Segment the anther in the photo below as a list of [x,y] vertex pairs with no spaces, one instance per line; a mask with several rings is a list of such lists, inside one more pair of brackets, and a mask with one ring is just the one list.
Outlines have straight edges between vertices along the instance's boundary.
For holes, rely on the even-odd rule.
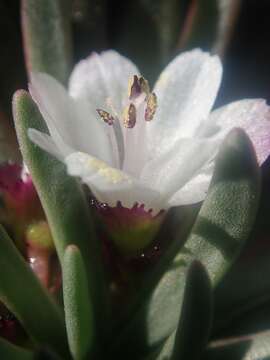
[[155,114],[157,107],[157,97],[155,93],[150,93],[147,98],[146,100],[147,104],[146,105],[145,114],[144,116],[146,121],[151,121],[153,118]]
[[128,95],[130,100],[133,99],[137,98],[141,93],[141,87],[138,76],[136,75],[135,75],[129,80]]
[[134,104],[130,103],[124,110],[123,117],[123,122],[125,127],[128,128],[132,128],[135,126],[136,122],[136,108]]
[[112,125],[114,123],[115,119],[111,114],[104,110],[100,109],[96,109],[96,110],[99,115],[103,120],[103,121],[109,125]]
[[139,76],[135,75],[129,80],[128,93],[128,95],[130,100],[134,100],[140,96],[142,94],[146,94],[144,95],[148,96],[150,92],[150,88],[147,80],[142,77],[137,77]]
[[140,77],[139,81],[141,89],[141,92],[143,92],[148,96],[150,92],[150,89],[148,81],[145,78],[141,77]]

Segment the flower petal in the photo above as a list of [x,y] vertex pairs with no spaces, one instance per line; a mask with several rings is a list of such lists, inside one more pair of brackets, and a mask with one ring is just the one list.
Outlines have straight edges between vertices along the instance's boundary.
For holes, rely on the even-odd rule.
[[170,198],[168,202],[170,206],[176,206],[192,204],[200,202],[204,200],[206,196],[209,187],[213,172],[214,166],[214,161],[212,161],[202,168],[199,174],[198,174],[188,182]]
[[121,202],[124,207],[131,208],[135,203],[144,204],[147,210],[151,209],[155,212],[158,212],[164,208],[161,200],[160,193],[148,187],[141,183],[136,179],[123,172],[109,166],[105,163],[85,153],[77,152],[68,156],[65,161],[69,175],[80,177],[83,182],[88,185],[92,192],[100,202],[104,202],[111,206],[116,206],[119,201]]
[[69,92],[72,97],[86,99],[96,108],[101,108],[107,111],[111,112],[112,110],[108,103],[109,100],[113,107],[118,114],[122,112],[125,102],[128,97],[128,81],[132,75],[139,74],[139,70],[137,68],[131,61],[117,53],[118,52],[110,50],[102,52],[100,55],[94,53],[86,59],[79,62],[75,67],[71,75],[69,85]]
[[212,112],[210,116],[202,125],[198,133],[201,137],[213,137],[222,140],[233,127],[240,127],[244,129],[252,141],[256,151],[259,163],[262,164],[268,156],[270,152],[270,108],[263,99],[249,99],[234,102],[228,105],[222,107]]
[[157,97],[158,105],[157,111],[153,121],[149,123],[148,129],[149,141],[152,154],[161,153],[166,152],[171,143],[182,137],[192,137],[200,122],[208,116],[216,97],[220,84],[222,73],[222,67],[218,56],[212,56],[196,48],[196,50],[184,53],[176,57],[165,69],[161,74],[154,88]]
[[31,95],[38,106],[41,113],[45,120],[51,135],[54,141],[66,157],[70,153],[65,146],[81,151],[89,152],[105,161],[112,162],[112,158],[108,138],[104,130],[104,125],[97,116],[96,112],[85,101],[81,100],[76,101],[70,97],[65,89],[59,82],[49,75],[41,73],[33,73],[31,77],[31,82],[29,86]]
[[149,184],[155,189],[158,189],[167,199],[171,198],[173,194],[177,192],[194,177],[201,173],[205,165],[212,161],[217,151],[217,141],[212,140],[194,139],[180,139],[170,151],[155,159],[149,162],[144,168],[141,175],[141,179],[144,183]]
[[35,129],[30,128],[29,130],[28,128],[28,135],[31,141],[40,147],[40,148],[49,153],[58,159],[58,160],[63,161],[64,159],[63,155],[55,143],[51,136],[50,136]]

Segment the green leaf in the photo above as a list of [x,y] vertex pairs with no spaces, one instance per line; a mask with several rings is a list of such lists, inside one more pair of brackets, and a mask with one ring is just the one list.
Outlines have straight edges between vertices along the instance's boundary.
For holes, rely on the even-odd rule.
[[221,340],[211,344],[209,348],[206,352],[203,358],[205,360],[226,360],[230,359],[237,360],[270,360],[270,331],[266,331],[254,335],[250,335],[236,338],[232,338]]
[[[237,322],[236,328],[240,327],[244,329],[245,324],[250,318],[250,312],[248,317],[244,316],[248,310],[256,313],[256,308],[262,304],[269,303],[270,297],[270,283],[269,278],[264,275],[270,272],[270,266],[269,257],[270,247],[269,236],[270,232],[269,223],[270,206],[269,199],[269,182],[267,177],[263,177],[262,192],[260,202],[260,206],[256,221],[252,233],[247,242],[239,258],[235,263],[217,288],[215,292],[216,305],[215,310],[216,313],[214,326],[216,330],[226,326],[236,317],[243,316],[241,322]],[[270,315],[270,308],[266,310]],[[265,320],[268,318],[265,315]]]
[[27,133],[28,128],[35,128],[41,131],[46,131],[44,122],[36,106],[27,92],[23,91],[19,91],[14,95],[13,104],[13,110],[16,129],[20,146],[24,160],[30,172],[44,209],[50,226],[58,255],[61,263],[63,263],[64,252],[67,246],[71,244],[77,245],[81,252],[86,268],[89,285],[89,291],[94,310],[97,323],[103,330],[105,330],[101,319],[106,318],[108,307],[108,298],[105,277],[101,259],[100,244],[96,236],[94,227],[85,195],[81,186],[74,177],[68,176],[64,165],[43,151],[29,140]]
[[37,349],[34,353],[34,360],[63,360],[65,359],[61,358],[54,352],[53,353],[51,349],[45,348],[43,348],[45,347]]
[[69,245],[65,252],[63,264],[63,285],[64,303],[66,323],[69,344],[72,355],[77,360],[85,359],[91,347],[94,333],[92,318],[93,317],[91,303],[89,296],[87,279],[85,271],[85,268],[81,254],[77,246],[73,245]]
[[246,311],[242,313],[237,315],[233,313],[234,317],[233,320],[231,314],[226,311],[224,316],[222,313],[222,319],[227,314],[228,320],[225,324],[225,320],[223,325],[227,325],[221,329],[213,329],[213,332],[217,333],[219,337],[225,338],[228,337],[239,337],[244,336],[247,334],[252,334],[259,333],[264,331],[269,330],[270,308],[270,301],[266,302],[252,310]]
[[183,261],[188,261],[190,257],[194,256],[206,266],[213,284],[216,285],[221,279],[239,254],[242,247],[249,234],[252,229],[257,213],[260,191],[260,170],[258,166],[253,146],[244,131],[240,129],[234,129],[228,136],[223,143],[216,161],[216,165],[211,185],[207,196],[200,211],[185,248],[186,255],[181,256]]
[[[239,258],[216,289],[215,296],[216,301],[215,314],[215,322],[214,326],[217,331],[227,326],[234,318],[243,317],[242,321],[237,323],[237,327],[245,328],[245,323],[250,320],[250,314],[248,318],[245,315],[247,311],[256,313],[256,308],[262,304],[270,301],[270,283],[269,278],[264,274],[268,274],[270,270],[269,253],[269,243],[267,234],[262,235],[255,234],[249,240]],[[266,310],[269,315],[270,308]]]
[[68,356],[68,346],[63,315],[58,307],[50,297],[30,268],[30,266],[26,263],[5,231],[0,225],[0,266],[1,270],[0,287],[0,299],[7,307],[18,319],[36,343],[45,344],[53,349],[58,353],[63,355]]
[[173,359],[171,360],[186,359],[195,360],[201,358],[201,355],[206,346],[210,332],[212,320],[212,314],[213,300],[211,286],[209,278],[203,266],[195,260],[188,269],[185,285],[184,299],[177,331],[173,332],[166,341],[155,360]]
[[0,337],[0,358],[4,360],[4,359],[19,360],[34,360],[34,354],[29,351],[10,343],[4,339]]
[[198,262],[194,261],[189,268],[186,281],[183,303],[181,314],[175,338],[175,342],[173,351],[172,360],[185,359],[200,359],[200,357],[207,344],[210,333],[212,318],[213,300],[210,280],[207,273],[202,265]]
[[66,83],[70,72],[71,62],[71,33],[70,18],[71,4],[70,0],[22,0],[21,10],[23,35],[26,63],[28,72],[35,71],[48,73],[63,83]]
[[[259,170],[253,147],[243,130],[238,129],[231,132],[225,140],[218,154],[212,181],[206,198],[202,206],[190,236],[183,247],[181,247],[181,238],[173,243],[166,253],[162,255],[159,265],[145,282],[143,287],[134,300],[133,306],[130,310],[130,317],[126,321],[127,325],[122,334],[115,341],[115,347],[122,347],[128,339],[133,338],[139,351],[145,351],[150,347],[156,347],[176,329],[183,301],[184,277],[185,269],[194,259],[198,259],[208,271],[212,284],[216,286],[238,255],[253,225],[257,210],[260,188],[260,181]],[[132,348],[132,342],[128,345]]]

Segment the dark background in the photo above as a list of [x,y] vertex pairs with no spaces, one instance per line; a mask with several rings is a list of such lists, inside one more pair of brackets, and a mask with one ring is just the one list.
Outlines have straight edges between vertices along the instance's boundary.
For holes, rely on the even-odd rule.
[[[270,101],[270,31],[269,27],[270,13],[270,0],[243,0],[242,5],[235,29],[224,60],[225,68],[223,83],[220,95],[219,102],[223,103],[242,98],[262,97]],[[0,55],[0,109],[9,110],[13,91],[20,87],[26,87],[26,80],[24,70],[20,26],[19,7],[20,9],[19,1],[15,0],[11,1],[3,0],[0,3],[0,42],[1,46]],[[82,28],[75,23],[74,28],[74,37],[75,59],[86,55],[88,51],[86,44],[89,38],[89,34],[83,33],[87,28]],[[121,17],[121,7],[117,6],[118,1],[113,1],[116,5],[112,7],[114,16]],[[118,29],[114,27],[108,30],[113,34]],[[100,32],[102,37],[102,32],[105,28],[101,28]],[[110,28],[110,23],[107,22],[106,26]],[[88,29],[91,30],[91,23]],[[82,41],[79,40],[81,36]]]
[[266,0],[242,0],[242,6],[236,26],[225,60],[225,69],[223,90],[221,94],[224,96],[224,101],[230,101],[235,99],[257,97],[261,97],[270,100],[270,1]]

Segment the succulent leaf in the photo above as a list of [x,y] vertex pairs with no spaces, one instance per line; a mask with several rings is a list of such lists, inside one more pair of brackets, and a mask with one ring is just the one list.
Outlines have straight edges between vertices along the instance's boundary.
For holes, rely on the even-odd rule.
[[[64,318],[60,309],[53,301],[38,280],[28,265],[24,260],[2,226],[0,226],[0,266],[1,270],[0,293],[0,299],[7,307],[18,319],[35,342],[48,345],[60,354],[68,356],[66,332],[64,322]],[[28,296],[26,296],[26,286]]]
[[0,337],[0,357],[3,359],[22,360],[34,360],[34,354],[29,351],[15,345],[14,345]]
[[39,0],[23,0],[21,6],[22,26],[26,63],[28,72],[35,71],[45,72],[51,74],[61,82],[66,83],[70,71],[71,61],[71,44],[70,11],[71,1],[49,0],[45,1]]
[[[138,295],[134,305],[133,312],[127,326],[119,340],[119,344],[126,339],[131,337],[131,333],[138,333],[137,337],[133,335],[137,345],[143,351],[150,347],[155,347],[176,329],[183,298],[184,282],[183,271],[194,259],[198,259],[206,267],[213,285],[217,285],[239,253],[253,225],[256,214],[260,189],[260,181],[259,170],[253,147],[250,141],[243,131],[238,129],[232,131],[225,140],[218,155],[212,182],[209,190],[190,235],[183,248],[179,252],[179,242],[175,241],[163,256],[158,267],[152,275],[154,277],[145,281],[145,286]],[[141,332],[143,327],[146,332]]]
[[86,359],[85,358],[91,347],[94,333],[93,324],[93,316],[90,297],[89,298],[87,278],[85,267],[80,251],[76,245],[70,245],[66,248],[65,252],[62,271],[63,271],[63,285],[64,303],[66,323],[69,344],[71,353],[76,360]]
[[[238,255],[253,226],[257,211],[260,192],[260,173],[253,147],[249,139],[242,129],[234,129],[225,140],[216,159],[216,165],[211,185],[206,199],[203,204],[193,228],[190,236],[184,248],[187,253],[195,255],[206,267],[209,273],[212,283],[215,285],[219,282]],[[187,261],[184,255],[181,259]]]
[[198,261],[194,261],[190,266],[188,270],[183,302],[180,318],[175,338],[172,360],[184,359],[188,358],[194,360],[199,359],[208,341],[212,323],[212,316],[213,300],[210,280],[206,271],[202,265]]
[[174,360],[183,359],[187,359],[194,360],[199,359],[206,346],[210,333],[210,329],[212,321],[212,308],[213,302],[211,284],[207,273],[202,265],[195,260],[188,269],[187,274],[183,304],[177,331],[173,332],[166,341],[156,359],[157,360],[161,360],[167,358]]
[[[27,129],[33,127],[40,130],[45,130],[43,120],[31,98],[26,92],[19,92],[14,95],[13,108],[17,133],[22,153],[26,164],[31,173],[34,183],[39,195],[47,217],[60,261],[62,263],[66,247],[71,244],[77,245],[80,250],[87,268],[87,275],[89,283],[89,291],[95,311],[97,317],[106,317],[108,296],[106,294],[105,282],[100,251],[100,244],[95,234],[94,227],[89,211],[90,211],[81,187],[75,179],[67,175],[64,165],[53,158],[33,144],[29,139],[27,133]],[[102,321],[98,320],[101,328]]]

